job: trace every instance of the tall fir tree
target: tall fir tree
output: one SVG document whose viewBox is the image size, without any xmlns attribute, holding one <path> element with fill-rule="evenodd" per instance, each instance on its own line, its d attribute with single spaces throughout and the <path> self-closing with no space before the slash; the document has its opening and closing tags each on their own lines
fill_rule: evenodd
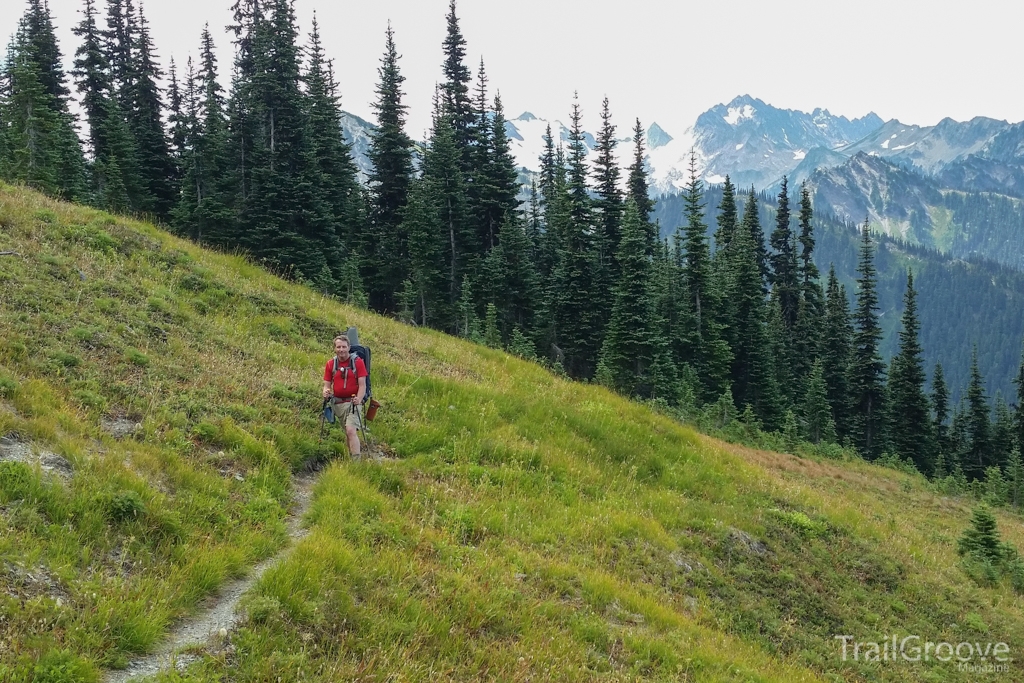
<svg viewBox="0 0 1024 683">
<path fill-rule="evenodd" d="M 598 292 L 595 287 L 596 258 L 593 241 L 592 206 L 587 184 L 586 153 L 581 111 L 578 102 L 573 103 L 569 137 L 569 153 L 565 186 L 561 196 L 556 199 L 549 228 L 557 239 L 557 259 L 549 285 L 554 342 L 564 357 L 563 366 L 570 375 L 577 378 L 588 378 L 593 375 L 602 341 L 604 322 L 598 311 L 598 297 L 607 296 L 608 292 Z M 560 192 L 556 185 L 556 196 Z"/>
<path fill-rule="evenodd" d="M 484 112 L 480 145 L 486 149 L 485 164 L 477 170 L 478 184 L 481 190 L 478 194 L 479 251 L 484 252 L 494 248 L 501 238 L 501 227 L 518 213 L 520 203 L 518 197 L 520 189 L 515 161 L 506 129 L 506 121 L 500 93 L 496 93 L 492 110 Z"/>
<path fill-rule="evenodd" d="M 498 328 L 502 339 L 511 339 L 514 329 L 533 338 L 536 312 L 540 295 L 540 283 L 535 260 L 531 254 L 532 247 L 525 219 L 510 211 L 501 229 L 502 239 L 486 256 L 484 288 L 487 301 L 495 306 Z"/>
<path fill-rule="evenodd" d="M 821 344 L 821 356 L 823 377 L 826 383 L 828 398 L 836 428 L 839 440 L 852 436 L 850 383 L 849 378 L 852 355 L 853 329 L 850 319 L 849 304 L 845 288 L 840 286 L 833 264 L 829 269 L 826 300 L 826 310 L 822 325 Z"/>
<path fill-rule="evenodd" d="M 97 24 L 97 14 L 94 0 L 84 0 L 82 21 L 72 30 L 81 40 L 76 56 L 74 73 L 89 128 L 89 139 L 93 157 L 92 168 L 92 183 L 95 200 L 100 206 L 115 211 L 146 211 L 152 202 L 141 180 L 136 147 L 111 79 L 111 67 L 105 49 L 104 36 Z"/>
<path fill-rule="evenodd" d="M 835 443 L 837 437 L 831 408 L 828 398 L 828 391 L 821 360 L 817 358 L 812 365 L 809 375 L 801 412 L 805 437 L 812 443 L 817 444 L 823 442 Z"/>
<path fill-rule="evenodd" d="M 867 459 L 873 459 L 881 455 L 885 445 L 884 422 L 884 380 L 885 366 L 879 351 L 879 345 L 882 335 L 878 317 L 877 275 L 874 263 L 874 251 L 868 224 L 864 222 L 858 269 L 860 276 L 858 280 L 857 303 L 853 318 L 855 326 L 854 343 L 851 365 L 852 426 L 855 445 Z"/>
<path fill-rule="evenodd" d="M 717 228 L 714 234 L 715 255 L 725 252 L 735 235 L 738 227 L 738 218 L 734 187 L 729 176 L 727 174 L 722 189 L 722 199 L 719 205 L 719 214 L 717 218 Z"/>
<path fill-rule="evenodd" d="M 994 419 L 991 424 L 991 458 L 995 465 L 1005 469 L 1011 452 L 1015 447 L 1015 431 L 1014 418 L 1009 406 L 1000 392 L 997 392 L 995 399 Z"/>
<path fill-rule="evenodd" d="M 471 71 L 465 64 L 466 52 L 466 41 L 462 33 L 456 11 L 456 0 L 450 0 L 448 13 L 446 17 L 447 31 L 443 44 L 444 60 L 442 64 L 444 79 L 441 85 L 441 92 L 444 108 L 448 113 L 454 133 L 454 139 L 464 162 L 463 172 L 467 172 L 471 159 L 475 116 L 470 94 Z"/>
<path fill-rule="evenodd" d="M 301 86 L 300 48 L 293 6 L 290 0 L 272 0 L 268 5 L 269 14 L 255 23 L 253 37 L 255 69 L 239 95 L 248 99 L 246 105 L 256 125 L 250 176 L 251 186 L 239 213 L 240 243 L 259 259 L 323 290 L 333 288 L 328 251 L 334 247 L 336 238 L 323 187 L 323 179 L 316 162 L 316 152 L 309 125 L 307 98 Z"/>
<path fill-rule="evenodd" d="M 1022 351 L 1021 363 L 1016 377 L 1014 381 L 1017 388 L 1017 403 L 1015 413 L 1016 435 L 1016 442 L 1017 448 L 1024 453 L 1024 351 Z"/>
<path fill-rule="evenodd" d="M 126 0 L 126 31 L 130 32 L 128 49 L 130 74 L 127 76 L 130 86 L 123 99 L 127 101 L 127 109 L 129 128 L 134 140 L 142 184 L 151 201 L 150 210 L 161 220 L 169 220 L 172 209 L 176 203 L 178 192 L 174 181 L 175 169 L 163 121 L 165 106 L 163 102 L 159 84 L 164 75 L 157 62 L 147 20 L 140 5 L 135 16 L 131 15 L 132 7 L 130 0 Z"/>
<path fill-rule="evenodd" d="M 379 79 L 376 89 L 377 99 L 373 105 L 377 118 L 377 127 L 372 133 L 368 156 L 371 166 L 368 179 L 369 201 L 367 228 L 362 244 L 363 270 L 371 308 L 383 312 L 395 310 L 397 303 L 395 295 L 408 275 L 410 268 L 409 236 L 403 227 L 403 218 L 413 172 L 413 145 L 405 129 L 407 106 L 402 101 L 404 77 L 401 73 L 393 29 L 389 23 L 386 33 L 385 50 L 378 69 Z"/>
<path fill-rule="evenodd" d="M 697 175 L 695 152 L 690 152 L 689 177 L 684 193 L 686 220 L 683 243 L 684 273 L 688 303 L 695 321 L 695 330 L 692 363 L 701 382 L 701 400 L 712 404 L 727 389 L 731 358 L 728 346 L 723 339 L 718 313 L 718 298 L 712 287 L 710 255 L 706 237 L 707 227 L 704 222 L 703 183 Z"/>
<path fill-rule="evenodd" d="M 948 388 L 945 381 L 943 369 L 941 363 L 937 363 L 933 371 L 932 380 L 931 405 L 933 412 L 932 425 L 936 440 L 938 453 L 944 456 L 948 465 L 949 450 L 948 421 L 950 413 Z"/>
<path fill-rule="evenodd" d="M 984 386 L 984 382 L 978 367 L 977 348 L 975 347 L 972 353 L 970 377 L 967 393 L 967 408 L 965 418 L 967 440 L 961 455 L 963 471 L 968 478 L 974 480 L 983 480 L 987 468 L 997 463 L 992 450 L 992 441 L 990 409 Z"/>
<path fill-rule="evenodd" d="M 732 351 L 731 380 L 734 404 L 740 409 L 749 406 L 765 428 L 770 431 L 781 427 L 782 411 L 768 334 L 763 284 L 756 251 L 749 232 L 745 230 L 736 230 L 716 257 L 727 261 L 726 298 L 731 304 Z"/>
<path fill-rule="evenodd" d="M 626 395 L 650 398 L 655 392 L 651 371 L 655 354 L 654 338 L 657 333 L 653 303 L 650 296 L 650 287 L 652 276 L 652 262 L 647 253 L 647 232 L 635 204 L 631 200 L 626 203 L 621 229 L 621 238 L 616 256 L 621 269 L 621 277 L 616 280 L 612 292 L 612 306 L 607 332 L 603 340 L 597 377 Z"/>
<path fill-rule="evenodd" d="M 326 59 L 321 41 L 318 23 L 315 14 L 307 49 L 308 65 L 304 78 L 308 100 L 308 118 L 309 132 L 318 170 L 322 179 L 322 191 L 326 199 L 336 239 L 325 245 L 325 252 L 328 256 L 328 265 L 336 282 L 340 284 L 346 279 L 345 272 L 352 271 L 358 273 L 360 261 L 358 241 L 365 223 L 364 197 L 358 181 L 357 170 L 350 147 L 342 133 L 341 110 L 331 63 Z M 346 287 L 352 287 L 355 283 L 347 282 Z"/>
<path fill-rule="evenodd" d="M 901 328 L 899 335 L 899 351 L 892 361 L 889 376 L 889 440 L 895 454 L 912 461 L 919 471 L 929 476 L 933 473 L 935 462 L 935 441 L 929 402 L 924 390 L 925 376 L 923 364 L 923 352 L 919 339 L 920 326 L 917 314 L 916 293 L 912 272 L 908 271 Z"/>
<path fill-rule="evenodd" d="M 445 230 L 441 220 L 439 200 L 442 194 L 432 173 L 426 173 L 421 177 L 413 180 L 408 193 L 407 201 L 402 211 L 404 220 L 401 229 L 408 235 L 410 247 L 409 260 L 410 271 L 405 287 L 405 294 L 413 299 L 413 321 L 424 326 L 440 327 L 449 323 L 452 317 L 448 280 L 444 265 L 447 243 Z M 431 153 L 429 146 L 427 150 L 428 160 Z"/>
<path fill-rule="evenodd" d="M 771 281 L 773 294 L 779 301 L 786 330 L 791 332 L 795 326 L 799 305 L 800 287 L 794 236 L 790 224 L 791 215 L 788 193 L 788 180 L 784 175 L 777 199 L 776 226 L 771 235 L 770 242 L 773 252 L 769 258 L 771 266 Z"/>
<path fill-rule="evenodd" d="M 645 133 L 638 117 L 635 122 L 632 139 L 634 144 L 632 162 L 628 169 L 627 193 L 636 205 L 640 217 L 648 227 L 649 237 L 649 249 L 653 255 L 660 239 L 654 225 L 650 220 L 650 216 L 654 209 L 654 202 L 650 196 L 646 165 Z"/>
<path fill-rule="evenodd" d="M 759 268 L 766 292 L 770 274 L 767 251 L 765 244 L 765 236 L 761 226 L 758 205 L 758 197 L 755 190 L 752 186 L 746 200 L 741 224 L 743 229 L 748 231 L 755 249 Z"/>
<path fill-rule="evenodd" d="M 595 156 L 592 172 L 594 182 L 595 238 L 602 284 L 610 289 L 613 282 L 617 281 L 619 273 L 617 257 L 624 206 L 623 192 L 620 188 L 620 171 L 616 155 L 617 141 L 608 98 L 605 97 L 602 104 L 600 128 L 596 137 Z"/>
<path fill-rule="evenodd" d="M 824 297 L 819 279 L 820 273 L 813 260 L 815 244 L 813 221 L 813 208 L 809 191 L 805 183 L 801 188 L 799 221 L 800 231 L 798 239 L 800 250 L 798 272 L 799 299 L 796 319 L 793 331 L 793 371 L 800 391 L 804 391 L 805 385 L 813 363 L 818 357 L 820 352 L 820 337 L 824 314 Z"/>
</svg>

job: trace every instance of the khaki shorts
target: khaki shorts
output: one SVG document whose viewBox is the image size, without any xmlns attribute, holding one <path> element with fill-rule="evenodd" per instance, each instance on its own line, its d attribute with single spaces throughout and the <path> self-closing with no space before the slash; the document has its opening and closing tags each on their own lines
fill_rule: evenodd
<svg viewBox="0 0 1024 683">
<path fill-rule="evenodd" d="M 360 427 L 360 418 L 356 411 L 355 407 L 351 400 L 345 401 L 335 398 L 332 402 L 332 409 L 336 423 L 342 423 L 347 427 L 351 427 L 357 429 Z"/>
</svg>

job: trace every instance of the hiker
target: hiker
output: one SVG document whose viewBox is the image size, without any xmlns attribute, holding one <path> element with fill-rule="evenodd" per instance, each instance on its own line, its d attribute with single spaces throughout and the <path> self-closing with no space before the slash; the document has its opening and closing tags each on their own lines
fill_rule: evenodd
<svg viewBox="0 0 1024 683">
<path fill-rule="evenodd" d="M 360 421 L 358 411 L 366 395 L 368 372 L 362 359 L 351 353 L 349 336 L 340 335 L 334 339 L 335 356 L 327 361 L 324 373 L 323 398 L 329 401 L 336 421 L 340 420 L 344 426 L 349 450 L 352 457 L 359 460 L 361 454 L 361 448 L 358 432 Z"/>
</svg>

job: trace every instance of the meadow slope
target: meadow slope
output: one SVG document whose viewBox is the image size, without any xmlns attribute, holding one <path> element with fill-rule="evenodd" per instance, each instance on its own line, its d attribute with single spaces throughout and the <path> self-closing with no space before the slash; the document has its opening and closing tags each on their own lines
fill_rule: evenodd
<svg viewBox="0 0 1024 683">
<path fill-rule="evenodd" d="M 373 350 L 375 391 L 385 406 L 373 430 L 392 456 L 379 463 L 348 463 L 336 431 L 326 441 L 328 457 L 305 519 L 309 532 L 283 561 L 266 572 L 242 601 L 246 617 L 225 642 L 212 643 L 186 670 L 157 675 L 161 681 L 975 681 L 952 663 L 843 662 L 836 634 L 868 641 L 914 634 L 933 641 L 1006 641 L 1014 655 L 1024 643 L 1023 602 L 1008 587 L 976 588 L 959 569 L 955 546 L 971 510 L 967 501 L 937 495 L 919 478 L 858 462 L 820 461 L 726 445 L 601 388 L 569 382 L 506 354 L 340 305 L 233 256 L 211 253 L 145 224 L 45 199 L 33 192 L 0 184 L 0 251 L 18 252 L 0 261 L 0 681 L 91 681 L 156 647 L 175 622 L 195 612 L 219 587 L 283 548 L 294 473 L 316 460 L 320 375 L 334 333 L 354 324 Z M 1019 516 L 998 514 L 1003 537 L 1024 549 Z M 1024 680 L 1017 662 L 998 680 Z"/>
</svg>

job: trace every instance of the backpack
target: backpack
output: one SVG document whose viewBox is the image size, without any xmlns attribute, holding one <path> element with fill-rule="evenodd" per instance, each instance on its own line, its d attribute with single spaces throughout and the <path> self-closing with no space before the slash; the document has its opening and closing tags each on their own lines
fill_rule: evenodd
<svg viewBox="0 0 1024 683">
<path fill-rule="evenodd" d="M 355 361 L 356 356 L 362 360 L 367 371 L 366 384 L 366 391 L 364 401 L 368 403 L 372 395 L 370 376 L 371 368 L 371 352 L 369 347 L 360 345 L 350 346 L 350 355 L 349 368 L 340 368 L 344 370 L 350 369 L 354 374 L 356 370 Z M 336 378 L 339 371 L 337 355 L 333 359 L 332 378 Z"/>
</svg>

